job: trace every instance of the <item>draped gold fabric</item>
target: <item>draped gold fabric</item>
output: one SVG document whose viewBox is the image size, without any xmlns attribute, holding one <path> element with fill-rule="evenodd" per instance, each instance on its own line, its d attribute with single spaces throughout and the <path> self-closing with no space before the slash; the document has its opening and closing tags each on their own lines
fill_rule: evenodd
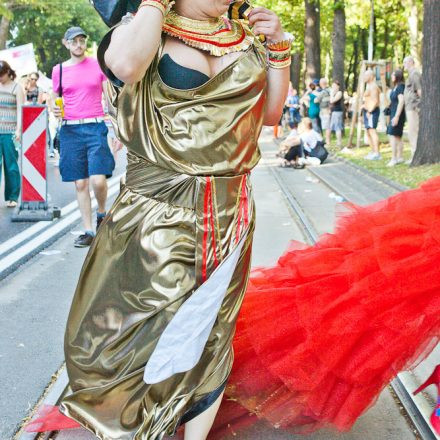
<svg viewBox="0 0 440 440">
<path fill-rule="evenodd" d="M 207 83 L 193 90 L 175 90 L 165 85 L 157 73 L 158 55 L 141 83 L 111 88 L 111 110 L 117 124 L 118 135 L 129 151 L 126 183 L 101 227 L 84 264 L 69 316 L 65 339 L 66 364 L 73 394 L 63 400 L 61 407 L 65 414 L 78 421 L 103 440 L 154 440 L 175 432 L 184 415 L 222 386 L 228 377 L 233 359 L 231 343 L 249 272 L 254 215 L 251 187 L 247 175 L 260 159 L 257 143 L 262 124 L 266 92 L 266 66 L 264 50 L 256 39 L 255 45 Z M 215 269 L 215 260 L 221 261 L 235 247 L 237 235 L 245 234 L 246 241 L 216 321 L 200 360 L 192 370 L 177 374 L 157 384 L 149 385 L 142 380 L 144 368 L 161 334 L 180 307 L 202 283 L 203 245 L 208 275 Z M 206 189 L 208 177 L 211 183 L 214 221 L 206 225 Z M 246 200 L 249 223 L 246 231 L 239 209 L 245 187 L 249 196 Z"/>
</svg>

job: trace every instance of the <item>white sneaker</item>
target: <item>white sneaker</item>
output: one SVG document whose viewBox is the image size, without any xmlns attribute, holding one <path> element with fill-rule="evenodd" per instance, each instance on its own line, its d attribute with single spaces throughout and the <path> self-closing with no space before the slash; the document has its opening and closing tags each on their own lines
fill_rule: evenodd
<svg viewBox="0 0 440 440">
<path fill-rule="evenodd" d="M 365 157 L 365 159 L 374 161 L 379 160 L 381 159 L 381 155 L 378 153 L 371 153 Z"/>
<path fill-rule="evenodd" d="M 387 164 L 386 166 L 389 167 L 393 167 L 397 165 L 398 164 L 397 160 L 393 159 L 391 159 Z"/>
<path fill-rule="evenodd" d="M 348 148 L 349 147 L 344 147 L 341 151 L 341 153 L 346 154 L 351 154 L 353 153 L 352 149 Z"/>
<path fill-rule="evenodd" d="M 396 160 L 396 164 L 401 164 L 405 162 L 406 161 L 402 158 L 400 158 Z"/>
</svg>

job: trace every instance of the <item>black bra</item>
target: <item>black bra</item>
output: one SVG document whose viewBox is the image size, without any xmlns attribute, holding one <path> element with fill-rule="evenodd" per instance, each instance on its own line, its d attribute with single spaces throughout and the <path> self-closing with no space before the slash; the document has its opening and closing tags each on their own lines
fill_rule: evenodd
<svg viewBox="0 0 440 440">
<path fill-rule="evenodd" d="M 199 87 L 209 81 L 210 77 L 199 71 L 182 66 L 174 61 L 167 53 L 161 59 L 158 66 L 159 74 L 163 82 L 168 86 L 177 89 L 185 90 Z"/>
</svg>

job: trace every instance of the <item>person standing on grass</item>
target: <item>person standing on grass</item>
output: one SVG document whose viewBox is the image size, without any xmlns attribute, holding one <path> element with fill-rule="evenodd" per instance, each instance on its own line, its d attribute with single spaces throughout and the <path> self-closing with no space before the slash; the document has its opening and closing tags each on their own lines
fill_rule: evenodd
<svg viewBox="0 0 440 440">
<path fill-rule="evenodd" d="M 104 121 L 104 113 L 102 103 L 103 83 L 107 80 L 96 59 L 85 57 L 87 46 L 87 34 L 79 27 L 71 27 L 65 33 L 63 43 L 70 53 L 70 59 L 63 63 L 60 82 L 60 64 L 54 67 L 52 75 L 54 97 L 62 95 L 64 102 L 64 117 L 60 108 L 54 104 L 54 115 L 62 119 L 62 125 L 60 133 L 60 160 L 59 167 L 63 182 L 75 182 L 78 202 L 85 230 L 74 242 L 74 247 L 86 247 L 91 244 L 95 235 L 93 230 L 91 201 L 89 187 L 91 186 L 98 203 L 96 228 L 98 229 L 106 214 L 107 186 L 106 178 L 111 176 L 115 166 L 115 162 L 108 145 L 107 138 L 108 130 Z"/>
<path fill-rule="evenodd" d="M 365 77 L 366 89 L 364 95 L 364 102 L 363 106 L 364 116 L 364 125 L 366 129 L 371 152 L 364 158 L 368 160 L 377 160 L 381 159 L 379 143 L 379 138 L 377 132 L 377 128 L 380 112 L 380 89 L 376 83 L 375 76 L 372 70 L 367 70 L 365 73 Z"/>
<path fill-rule="evenodd" d="M 390 94 L 390 122 L 387 128 L 387 133 L 390 139 L 390 143 L 392 150 L 392 158 L 386 166 L 391 167 L 404 162 L 403 155 L 403 139 L 402 139 L 405 120 L 405 108 L 404 96 L 405 88 L 403 71 L 399 69 L 392 73 L 392 81 L 394 86 Z"/>
<path fill-rule="evenodd" d="M 21 134 L 21 107 L 25 100 L 24 89 L 15 81 L 16 77 L 15 72 L 6 61 L 0 61 L 0 178 L 2 170 L 2 161 L 4 169 L 5 179 L 4 189 L 6 205 L 9 209 L 16 207 L 20 191 L 20 172 L 18 164 L 18 152 L 15 145 L 15 141 L 19 141 Z"/>
<path fill-rule="evenodd" d="M 323 133 L 325 133 L 326 144 L 330 146 L 331 139 L 330 120 L 331 116 L 330 105 L 330 97 L 331 91 L 328 86 L 328 82 L 327 78 L 321 78 L 319 83 L 320 87 L 320 91 L 315 99 L 315 103 L 319 104 L 320 111 L 319 116 Z"/>
<path fill-rule="evenodd" d="M 406 118 L 408 122 L 408 135 L 411 151 L 411 158 L 408 162 L 410 164 L 417 148 L 417 143 L 419 128 L 419 116 L 421 96 L 421 72 L 416 68 L 414 58 L 409 56 L 404 59 L 404 68 L 408 73 L 408 77 L 405 84 L 405 90 L 404 97 Z"/>
<path fill-rule="evenodd" d="M 302 102 L 307 106 L 308 110 L 308 117 L 311 121 L 313 125 L 314 130 L 319 133 L 321 132 L 320 128 L 319 119 L 320 108 L 319 103 L 315 102 L 315 100 L 318 95 L 316 88 L 316 84 L 311 81 L 306 92 L 302 98 Z"/>
<path fill-rule="evenodd" d="M 333 131 L 336 133 L 337 143 L 337 148 L 342 148 L 342 130 L 344 129 L 343 112 L 343 94 L 341 90 L 340 82 L 337 80 L 333 80 L 330 98 L 330 109 L 331 111 L 330 128 L 329 132 Z"/>
</svg>

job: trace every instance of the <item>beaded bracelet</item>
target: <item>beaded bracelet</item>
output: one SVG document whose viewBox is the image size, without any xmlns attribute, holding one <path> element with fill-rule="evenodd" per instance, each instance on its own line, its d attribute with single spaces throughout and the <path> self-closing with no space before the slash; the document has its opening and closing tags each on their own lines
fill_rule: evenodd
<svg viewBox="0 0 440 440">
<path fill-rule="evenodd" d="M 141 4 L 139 6 L 138 10 L 143 7 L 148 6 L 150 6 L 160 10 L 162 13 L 164 17 L 165 17 L 174 2 L 172 2 L 168 0 L 142 0 Z"/>
<path fill-rule="evenodd" d="M 270 68 L 281 69 L 290 66 L 291 62 L 291 51 L 292 41 L 293 40 L 289 39 L 267 44 L 268 62 Z"/>
</svg>

